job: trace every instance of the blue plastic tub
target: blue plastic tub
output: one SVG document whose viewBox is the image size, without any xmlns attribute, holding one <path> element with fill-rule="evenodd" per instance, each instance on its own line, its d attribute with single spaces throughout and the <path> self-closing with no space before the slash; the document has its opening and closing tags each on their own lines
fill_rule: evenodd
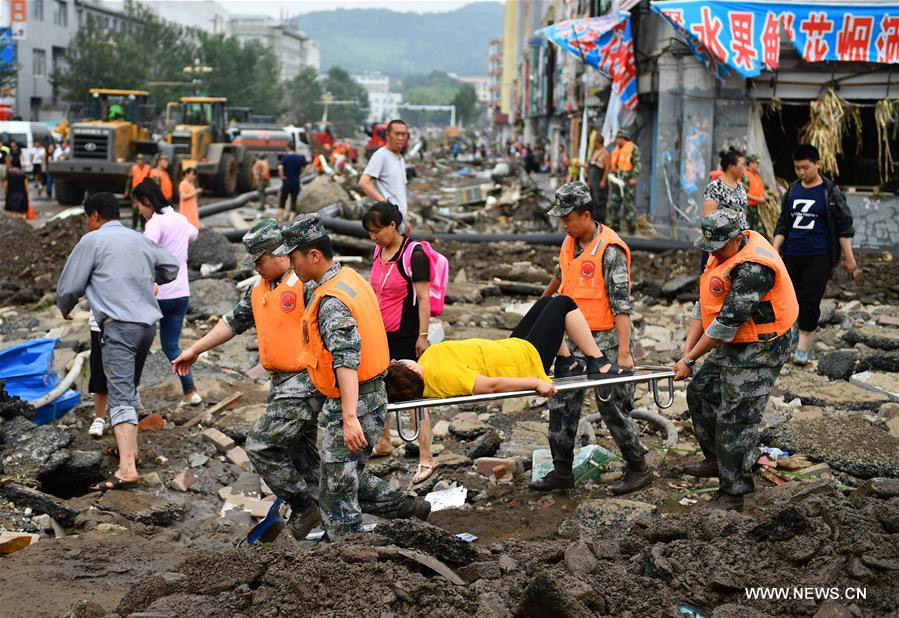
<svg viewBox="0 0 899 618">
<path fill-rule="evenodd" d="M 17 396 L 28 403 L 46 395 L 61 382 L 55 370 L 53 352 L 58 339 L 52 338 L 43 338 L 29 341 L 0 350 L 0 379 L 6 382 L 5 390 L 8 394 Z M 39 425 L 46 424 L 61 417 L 68 411 L 80 404 L 81 400 L 80 392 L 69 389 L 54 401 L 36 410 L 35 423 Z"/>
</svg>

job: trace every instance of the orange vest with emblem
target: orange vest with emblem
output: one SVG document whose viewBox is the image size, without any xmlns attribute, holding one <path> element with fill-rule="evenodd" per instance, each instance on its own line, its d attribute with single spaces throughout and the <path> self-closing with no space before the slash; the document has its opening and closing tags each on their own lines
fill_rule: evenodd
<svg viewBox="0 0 899 618">
<path fill-rule="evenodd" d="M 791 329 L 798 316 L 799 308 L 794 288 L 784 263 L 776 250 L 762 235 L 753 231 L 745 231 L 746 243 L 738 253 L 722 263 L 712 254 L 709 259 L 705 270 L 700 280 L 700 300 L 703 328 L 707 328 L 720 312 L 726 299 L 732 288 L 730 273 L 733 268 L 745 262 L 754 262 L 771 268 L 775 273 L 775 282 L 770 291 L 762 298 L 762 302 L 769 302 L 774 310 L 775 321 L 756 325 L 752 317 L 742 324 L 731 343 L 753 343 L 772 337 L 759 337 L 763 335 L 782 335 Z"/>
<path fill-rule="evenodd" d="M 759 174 L 751 170 L 747 169 L 745 173 L 745 177 L 748 181 L 748 194 L 759 195 L 764 196 L 764 184 Z M 750 198 L 747 202 L 751 205 L 758 205 L 762 202 Z"/>
<path fill-rule="evenodd" d="M 148 177 L 151 170 L 150 166 L 148 165 L 141 167 L 136 164 L 133 164 L 131 169 L 132 183 L 132 188 L 135 188 L 141 182 Z"/>
<path fill-rule="evenodd" d="M 631 259 L 630 250 L 617 233 L 607 226 L 603 225 L 600 232 L 578 257 L 574 256 L 575 239 L 570 236 L 565 237 L 560 254 L 560 262 L 562 282 L 558 292 L 572 298 L 584 315 L 592 331 L 606 331 L 615 327 L 614 318 L 607 295 L 602 264 L 604 252 L 611 244 L 620 247 L 626 253 L 629 271 Z"/>
<path fill-rule="evenodd" d="M 339 398 L 340 394 L 333 365 L 333 356 L 325 347 L 319 330 L 318 315 L 320 303 L 325 296 L 333 296 L 345 304 L 350 310 L 356 322 L 361 341 L 360 365 L 357 370 L 360 384 L 375 377 L 386 371 L 391 362 L 385 329 L 376 295 L 368 282 L 355 271 L 346 267 L 341 267 L 337 274 L 319 287 L 304 314 L 302 328 L 304 344 L 303 359 L 312 381 L 320 392 L 328 397 Z"/>
<path fill-rule="evenodd" d="M 611 172 L 623 172 L 625 173 L 633 171 L 632 156 L 634 145 L 633 141 L 627 141 L 623 147 L 616 146 L 611 155 Z"/>
<path fill-rule="evenodd" d="M 268 281 L 261 279 L 255 285 L 251 293 L 253 315 L 257 333 L 259 358 L 264 368 L 272 372 L 284 373 L 301 371 L 305 366 L 302 356 L 304 346 L 300 335 L 304 311 L 303 290 L 303 283 L 295 273 L 291 272 L 272 290 Z"/>
</svg>

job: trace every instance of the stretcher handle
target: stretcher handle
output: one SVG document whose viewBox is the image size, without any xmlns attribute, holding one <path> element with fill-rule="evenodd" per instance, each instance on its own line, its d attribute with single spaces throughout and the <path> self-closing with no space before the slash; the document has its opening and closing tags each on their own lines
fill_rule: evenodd
<svg viewBox="0 0 899 618">
<path fill-rule="evenodd" d="M 657 407 L 661 409 L 665 409 L 669 408 L 673 405 L 675 388 L 674 390 L 674 382 L 673 377 L 668 377 L 667 379 L 668 398 L 667 402 L 663 403 L 660 400 L 658 381 L 658 379 L 651 380 L 650 384 L 652 390 L 654 401 Z"/>
<path fill-rule="evenodd" d="M 594 388 L 594 393 L 596 398 L 599 402 L 606 403 L 610 401 L 612 397 L 612 387 L 603 387 L 598 386 Z M 605 388 L 608 396 L 604 397 L 600 394 L 604 388 Z"/>
<path fill-rule="evenodd" d="M 405 435 L 403 428 L 403 423 L 402 419 L 403 411 L 396 411 L 396 420 L 397 432 L 400 438 L 406 442 L 413 442 L 417 440 L 420 434 L 424 413 L 423 408 L 415 408 L 412 414 L 412 423 L 414 431 L 411 435 Z"/>
</svg>

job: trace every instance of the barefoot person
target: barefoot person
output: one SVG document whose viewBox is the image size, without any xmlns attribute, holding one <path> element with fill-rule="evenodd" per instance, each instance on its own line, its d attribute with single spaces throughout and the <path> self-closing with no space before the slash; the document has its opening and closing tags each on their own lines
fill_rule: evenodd
<svg viewBox="0 0 899 618">
<path fill-rule="evenodd" d="M 428 328 L 431 314 L 430 299 L 430 285 L 431 275 L 429 259 L 421 245 L 412 241 L 410 237 L 399 232 L 403 224 L 402 214 L 397 206 L 386 202 L 377 202 L 365 213 L 362 222 L 369 235 L 377 244 L 370 278 L 370 282 L 377 296 L 382 317 L 385 323 L 389 351 L 391 360 L 416 360 L 428 347 Z M 438 466 L 431 452 L 431 429 L 429 415 L 425 412 L 419 436 L 419 465 L 412 481 L 416 485 L 428 479 Z M 376 444 L 371 457 L 390 455 L 391 450 L 389 420 Z"/>
<path fill-rule="evenodd" d="M 154 283 L 160 285 L 174 281 L 179 271 L 178 260 L 159 245 L 119 223 L 119 202 L 113 194 L 102 192 L 91 195 L 85 202 L 84 209 L 89 230 L 72 250 L 57 284 L 57 304 L 64 319 L 71 319 L 70 313 L 82 296 L 86 295 L 93 313 L 101 329 L 102 359 L 108 386 L 108 409 L 118 449 L 119 463 L 117 470 L 109 479 L 94 486 L 96 490 L 114 489 L 138 483 L 137 412 L 140 405 L 137 389 L 142 368 L 155 336 L 156 324 L 162 316 L 154 296 Z"/>
<path fill-rule="evenodd" d="M 557 291 L 573 298 L 587 319 L 594 341 L 609 359 L 614 359 L 615 363 L 608 371 L 612 376 L 628 373 L 633 366 L 630 283 L 630 250 L 615 231 L 593 220 L 591 195 L 585 183 L 575 182 L 560 187 L 556 192 L 555 207 L 548 214 L 560 217 L 564 228 L 568 234 L 561 248 L 559 267 L 543 295 L 550 296 Z M 597 402 L 599 413 L 627 463 L 624 480 L 609 489 L 613 494 L 620 495 L 638 490 L 652 481 L 652 473 L 645 461 L 646 448 L 640 441 L 636 424 L 628 415 L 633 406 L 634 385 L 626 384 L 611 387 L 611 398 L 605 402 Z M 535 491 L 550 491 L 573 487 L 572 467 L 576 433 L 584 398 L 584 390 L 564 394 L 550 401 L 549 440 L 555 468 L 546 477 L 529 485 Z"/>
<path fill-rule="evenodd" d="M 289 255 L 295 273 L 305 282 L 314 281 L 316 288 L 306 305 L 302 325 L 303 350 L 302 359 L 317 390 L 327 397 L 322 409 L 323 428 L 319 501 L 323 527 L 329 540 L 335 542 L 362 530 L 361 494 L 365 492 L 378 497 L 381 504 L 392 504 L 401 516 L 428 519 L 430 504 L 419 498 L 411 498 L 365 470 L 373 445 L 385 426 L 387 398 L 383 377 L 389 365 L 389 355 L 385 332 L 375 295 L 370 285 L 358 273 L 335 262 L 330 238 L 325 232 L 321 219 L 316 215 L 301 216 L 282 229 L 283 245 L 274 251 L 274 255 Z"/>
<path fill-rule="evenodd" d="M 707 266 L 700 280 L 700 295 L 684 346 L 684 356 L 674 365 L 675 380 L 682 380 L 692 374 L 694 363 L 709 354 L 687 388 L 687 402 L 695 434 L 704 455 L 703 462 L 684 466 L 684 472 L 697 477 L 719 477 L 719 491 L 711 505 L 722 509 L 741 509 L 744 495 L 754 490 L 752 466 L 755 462 L 759 423 L 776 379 L 789 356 L 791 331 L 799 313 L 799 306 L 786 266 L 770 243 L 759 233 L 746 230 L 746 220 L 740 212 L 723 207 L 706 216 L 701 223 L 701 234 L 694 246 L 711 254 Z"/>
</svg>

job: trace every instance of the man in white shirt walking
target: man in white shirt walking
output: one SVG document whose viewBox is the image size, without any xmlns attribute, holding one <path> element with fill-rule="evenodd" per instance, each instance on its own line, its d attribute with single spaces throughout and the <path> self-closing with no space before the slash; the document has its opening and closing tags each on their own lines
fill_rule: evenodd
<svg viewBox="0 0 899 618">
<path fill-rule="evenodd" d="M 365 194 L 376 202 L 388 202 L 397 206 L 403 217 L 403 224 L 407 224 L 407 215 L 408 211 L 406 193 L 406 165 L 402 152 L 408 142 L 409 134 L 408 127 L 404 121 L 396 119 L 388 123 L 386 132 L 387 142 L 386 146 L 380 148 L 373 154 L 364 170 L 359 183 L 359 187 Z"/>
</svg>

